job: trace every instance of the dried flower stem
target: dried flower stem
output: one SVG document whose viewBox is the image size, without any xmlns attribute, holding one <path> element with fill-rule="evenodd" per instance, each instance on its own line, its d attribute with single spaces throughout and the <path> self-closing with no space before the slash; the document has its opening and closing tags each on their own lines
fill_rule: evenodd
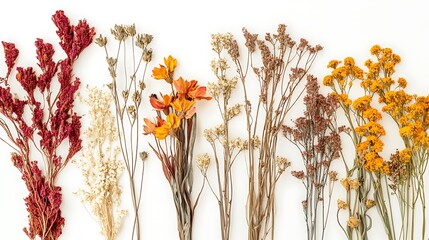
<svg viewBox="0 0 429 240">
<path fill-rule="evenodd" d="M 243 28 L 246 45 L 248 52 L 246 62 L 242 64 L 239 58 L 239 50 L 238 43 L 234 40 L 228 52 L 236 67 L 239 79 L 243 85 L 247 128 L 248 152 L 248 161 L 249 187 L 247 207 L 248 233 L 248 238 L 254 240 L 268 239 L 268 237 L 274 238 L 275 188 L 277 181 L 289 163 L 285 162 L 279 163 L 274 160 L 279 159 L 285 159 L 276 157 L 278 134 L 289 111 L 303 92 L 297 88 L 305 77 L 322 46 L 311 47 L 303 38 L 298 45 L 286 33 L 286 26 L 281 24 L 278 28 L 277 34 L 266 34 L 264 40 L 259 40 L 257 34 L 252 34 Z M 259 83 L 260 93 L 255 112 L 252 111 L 252 104 L 249 97 L 248 86 L 256 84 L 247 81 L 247 77 L 249 68 L 253 69 Z M 257 69 L 253 64 L 257 48 L 259 49 L 263 66 Z M 252 141 L 261 135 L 261 146 L 258 154 Z"/>
<path fill-rule="evenodd" d="M 324 239 L 324 235 L 327 225 L 333 188 L 333 184 L 337 179 L 337 172 L 330 171 L 331 162 L 340 157 L 341 145 L 341 141 L 339 133 L 344 130 L 344 127 L 337 128 L 336 123 L 336 111 L 339 106 L 338 99 L 331 95 L 325 97 L 319 93 L 319 86 L 316 78 L 310 75 L 307 78 L 306 90 L 307 94 L 304 98 L 304 102 L 306 109 L 303 116 L 294 121 L 295 125 L 293 128 L 285 126 L 283 128 L 283 132 L 286 138 L 300 150 L 303 160 L 305 171 L 293 171 L 292 175 L 301 180 L 306 190 L 306 199 L 302 202 L 307 228 L 307 240 Z M 328 185 L 329 190 L 326 203 L 325 189 Z M 320 234 L 317 227 L 321 225 L 322 227 Z M 321 210 L 322 218 L 318 217 Z"/>
<path fill-rule="evenodd" d="M 82 189 L 77 192 L 83 203 L 88 204 L 101 227 L 101 232 L 106 240 L 116 240 L 122 220 L 122 217 L 126 215 L 126 211 L 119 209 L 121 194 L 121 189 L 119 185 L 119 179 L 124 169 L 122 161 L 118 160 L 118 156 L 120 152 L 118 145 L 118 134 L 114 115 L 110 110 L 112 101 L 112 97 L 110 93 L 94 87 L 95 88 L 88 88 L 88 96 L 83 100 L 90 108 L 89 114 L 90 120 L 90 126 L 85 132 L 85 136 L 82 160 L 76 163 L 81 170 L 85 180 L 86 189 Z"/>
<path fill-rule="evenodd" d="M 116 55 L 110 58 L 107 47 L 107 39 L 101 35 L 96 40 L 97 44 L 105 49 L 108 68 L 112 81 L 108 86 L 111 90 L 115 107 L 116 122 L 119 134 L 119 139 L 121 151 L 129 181 L 130 186 L 134 217 L 132 235 L 132 239 L 141 240 L 141 230 L 139 212 L 141 202 L 144 171 L 144 161 L 147 155 L 144 151 L 140 151 L 140 129 L 142 122 L 140 118 L 141 102 L 143 91 L 145 88 L 144 80 L 148 64 L 151 60 L 152 55 L 152 51 L 148 46 L 152 40 L 153 36 L 146 34 L 136 34 L 135 24 L 127 26 L 119 25 L 115 25 L 111 32 L 118 44 Z M 118 76 L 119 69 L 122 66 L 123 77 Z M 136 46 L 141 49 L 141 53 L 137 54 Z M 131 50 L 126 49 L 131 43 Z"/>
<path fill-rule="evenodd" d="M 38 76 L 32 67 L 25 68 L 17 67 L 16 79 L 22 88 L 26 100 L 20 100 L 18 96 L 12 93 L 9 78 L 19 52 L 12 43 L 3 43 L 8 71 L 5 77 L 0 79 L 0 112 L 2 116 L 0 120 L 0 125 L 7 135 L 8 140 L 0 139 L 13 149 L 12 158 L 13 163 L 20 172 L 29 192 L 29 196 L 25 198 L 28 214 L 29 228 L 23 229 L 29 239 L 53 240 L 60 237 L 65 221 L 61 214 L 60 206 L 62 201 L 61 188 L 55 184 L 59 174 L 75 154 L 81 149 L 80 128 L 80 116 L 73 111 L 75 94 L 79 87 L 81 81 L 72 75 L 73 65 L 81 53 L 92 41 L 94 34 L 94 28 L 90 27 L 85 20 L 81 21 L 75 26 L 71 25 L 69 19 L 65 16 L 63 11 L 58 11 L 51 17 L 58 29 L 56 33 L 60 39 L 60 45 L 68 57 L 57 62 L 53 61 L 54 50 L 52 45 L 38 38 L 35 43 L 38 65 L 42 71 Z M 40 161 L 31 159 L 37 154 L 43 159 L 44 171 L 39 168 Z M 59 85 L 58 91 L 50 88 L 56 75 Z M 59 151 L 68 143 L 68 149 Z M 30 118 L 32 123 L 27 123 Z"/>
<path fill-rule="evenodd" d="M 221 240 L 230 240 L 231 214 L 233 199 L 233 182 L 232 167 L 237 157 L 242 151 L 247 149 L 248 145 L 247 142 L 240 139 L 231 139 L 229 130 L 231 119 L 240 114 L 242 105 L 238 104 L 231 106 L 229 102 L 231 95 L 235 88 L 238 80 L 236 77 L 230 78 L 227 77 L 227 71 L 229 68 L 227 61 L 223 56 L 231 48 L 233 37 L 230 33 L 225 34 L 212 34 L 212 50 L 217 54 L 217 59 L 212 60 L 211 67 L 217 79 L 217 83 L 209 83 L 208 90 L 211 95 L 217 103 L 218 109 L 222 119 L 222 125 L 204 131 L 204 136 L 211 146 L 214 156 L 216 171 L 217 193 L 213 192 L 218 202 L 220 220 L 221 234 Z M 200 167 L 202 174 L 211 187 L 210 181 L 206 173 L 207 168 Z"/>
</svg>

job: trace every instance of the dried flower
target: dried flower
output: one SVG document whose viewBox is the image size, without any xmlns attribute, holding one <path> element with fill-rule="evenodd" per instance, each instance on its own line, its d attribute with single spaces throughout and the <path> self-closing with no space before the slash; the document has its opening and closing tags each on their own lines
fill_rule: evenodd
<svg viewBox="0 0 429 240">
<path fill-rule="evenodd" d="M 129 25 L 115 25 L 111 30 L 111 34 L 117 42 L 118 47 L 113 56 L 109 55 L 107 38 L 100 36 L 98 41 L 100 46 L 104 48 L 109 73 L 111 77 L 111 82 L 107 84 L 111 92 L 114 101 L 115 111 L 115 117 L 120 139 L 120 146 L 127 175 L 130 182 L 130 192 L 133 209 L 132 239 L 141 239 L 141 233 L 139 211 L 141 204 L 145 160 L 148 156 L 141 149 L 140 130 L 142 118 L 139 117 L 142 106 L 142 97 L 145 86 L 144 81 L 148 65 L 152 58 L 152 50 L 149 46 L 153 38 L 153 35 L 137 33 L 135 24 Z M 156 126 L 154 125 L 149 130 L 146 126 L 145 132 L 153 132 Z M 123 72 L 127 73 L 124 78 Z M 136 78 L 141 75 L 141 79 Z M 137 47 L 133 46 L 134 43 Z"/>
<path fill-rule="evenodd" d="M 179 238 L 182 240 L 191 239 L 193 214 L 202 190 L 200 192 L 197 199 L 194 204 L 190 201 L 193 182 L 191 163 L 195 138 L 196 116 L 196 109 L 194 106 L 196 102 L 203 99 L 210 101 L 211 97 L 206 96 L 206 87 L 199 86 L 196 80 L 189 81 L 182 78 L 174 79 L 174 74 L 177 64 L 177 60 L 171 56 L 164 58 L 164 64 L 154 68 L 152 72 L 155 79 L 162 79 L 169 84 L 172 92 L 168 94 L 161 94 L 162 100 L 159 100 L 155 95 L 151 95 L 150 100 L 151 104 L 155 109 L 158 116 L 155 123 L 145 118 L 143 127 L 146 135 L 153 134 L 156 145 L 151 147 L 161 162 L 162 168 L 166 179 L 170 185 L 176 209 L 178 225 Z M 210 158 L 207 154 L 197 156 L 197 162 L 200 169 L 204 176 L 210 162 Z M 212 138 L 215 132 L 211 131 L 204 134 L 206 138 Z"/>
<path fill-rule="evenodd" d="M 287 126 L 283 126 L 283 133 L 285 137 L 297 146 L 300 150 L 305 169 L 304 171 L 292 172 L 294 176 L 301 180 L 307 192 L 305 201 L 307 202 L 309 207 L 304 210 L 306 221 L 307 219 L 308 234 L 309 238 L 316 235 L 316 228 L 312 227 L 317 219 L 317 210 L 320 204 L 325 204 L 319 199 L 324 199 L 327 193 L 330 200 L 332 193 L 332 187 L 325 193 L 325 187 L 338 179 L 336 172 L 330 171 L 331 162 L 340 157 L 341 146 L 340 131 L 336 126 L 335 122 L 336 118 L 336 111 L 339 106 L 338 100 L 331 95 L 325 96 L 319 93 L 319 86 L 315 77 L 308 75 L 307 79 L 306 90 L 307 94 L 304 98 L 305 109 L 304 116 L 298 118 L 294 121 L 295 125 L 293 128 Z M 324 235 L 324 229 L 320 234 Z M 321 221 L 326 222 L 326 218 Z"/>
<path fill-rule="evenodd" d="M 15 149 L 11 157 L 14 165 L 20 172 L 29 192 L 25 200 L 28 213 L 29 227 L 24 229 L 25 234 L 31 239 L 59 239 L 66 220 L 61 215 L 61 206 L 62 200 L 61 187 L 57 186 L 57 177 L 70 160 L 81 148 L 80 130 L 81 126 L 80 117 L 73 111 L 75 94 L 79 88 L 80 80 L 73 75 L 73 66 L 75 61 L 84 49 L 90 44 L 95 33 L 93 28 L 89 26 L 85 20 L 81 20 L 77 25 L 71 25 L 63 11 L 59 10 L 51 17 L 58 30 L 56 32 L 60 40 L 60 44 L 67 57 L 56 62 L 53 61 L 54 49 L 50 43 L 46 43 L 41 39 L 35 40 L 36 56 L 41 73 L 37 74 L 31 67 L 23 68 L 17 67 L 16 79 L 22 88 L 26 100 L 20 100 L 17 95 L 12 93 L 12 89 L 8 82 L 9 77 L 19 52 L 12 43 L 3 43 L 6 64 L 8 71 L 5 78 L 0 80 L 0 112 L 4 118 L 0 121 L 0 125 L 9 138 L 8 145 Z M 33 159 L 42 158 L 46 168 L 44 172 L 39 168 L 39 161 Z M 54 76 L 57 76 L 59 86 L 52 87 Z M 63 148 L 67 142 L 68 148 Z M 23 116 L 31 116 L 31 119 Z"/>
<path fill-rule="evenodd" d="M 350 216 L 348 222 L 347 220 L 347 225 L 351 228 L 356 228 L 358 227 L 360 223 L 359 219 L 353 216 Z"/>
<path fill-rule="evenodd" d="M 210 161 L 210 156 L 206 153 L 202 155 L 198 155 L 197 158 L 197 162 L 198 166 L 202 172 L 206 172 L 208 167 L 209 167 Z"/>
<path fill-rule="evenodd" d="M 345 202 L 339 199 L 337 201 L 338 209 L 346 210 L 348 208 L 348 204 Z"/>
<path fill-rule="evenodd" d="M 121 193 L 121 189 L 119 185 L 119 179 L 124 169 L 122 162 L 118 158 L 120 151 L 118 145 L 118 133 L 113 113 L 110 110 L 111 102 L 113 101 L 110 93 L 97 88 L 87 88 L 88 92 L 88 97 L 83 101 L 91 107 L 89 112 L 90 122 L 90 126 L 85 132 L 85 144 L 83 150 L 82 159 L 76 163 L 81 170 L 84 177 L 86 188 L 82 189 L 77 192 L 83 203 L 89 206 L 100 225 L 102 235 L 107 239 L 116 239 L 118 233 L 121 225 L 121 220 L 127 211 L 119 209 Z"/>
</svg>

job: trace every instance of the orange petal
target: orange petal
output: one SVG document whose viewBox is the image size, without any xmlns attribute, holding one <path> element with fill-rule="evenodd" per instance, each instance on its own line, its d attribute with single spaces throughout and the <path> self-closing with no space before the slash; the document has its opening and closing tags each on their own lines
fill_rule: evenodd
<svg viewBox="0 0 429 240">
<path fill-rule="evenodd" d="M 163 140 L 169 135 L 170 129 L 167 125 L 168 124 L 165 124 L 159 127 L 155 128 L 154 133 L 155 137 L 160 140 Z"/>
<path fill-rule="evenodd" d="M 200 87 L 199 87 L 192 91 L 188 93 L 189 97 L 199 100 L 203 99 L 207 100 L 211 100 L 212 98 L 208 96 L 206 96 L 206 87 L 204 86 Z"/>
<path fill-rule="evenodd" d="M 166 67 L 162 65 L 159 66 L 161 67 L 156 67 L 152 70 L 152 74 L 155 79 L 160 80 L 168 78 L 169 76 L 168 72 Z"/>
<path fill-rule="evenodd" d="M 147 135 L 153 133 L 156 127 L 156 125 L 148 119 L 146 118 L 144 118 L 145 125 L 144 126 L 144 135 Z"/>
<path fill-rule="evenodd" d="M 168 125 L 172 128 L 170 129 L 176 129 L 180 127 L 180 118 L 174 113 L 169 114 L 166 118 L 166 123 L 167 121 L 166 125 Z"/>
</svg>

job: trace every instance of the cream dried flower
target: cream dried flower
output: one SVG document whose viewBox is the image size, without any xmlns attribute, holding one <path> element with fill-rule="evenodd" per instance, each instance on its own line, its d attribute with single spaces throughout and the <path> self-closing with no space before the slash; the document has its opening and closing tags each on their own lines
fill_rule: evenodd
<svg viewBox="0 0 429 240">
<path fill-rule="evenodd" d="M 199 168 L 202 172 L 206 172 L 210 164 L 211 158 L 210 160 L 210 156 L 206 153 L 205 153 L 201 155 L 198 155 L 196 160 Z"/>
<path fill-rule="evenodd" d="M 220 33 L 216 34 L 212 34 L 211 37 L 212 38 L 211 42 L 212 50 L 218 53 L 220 53 L 223 49 L 227 50 L 231 48 L 233 40 L 233 35 L 230 33 Z"/>
<path fill-rule="evenodd" d="M 338 209 L 346 210 L 348 208 L 348 204 L 345 202 L 339 199 L 337 201 Z"/>
<path fill-rule="evenodd" d="M 118 133 L 115 124 L 115 120 L 110 109 L 110 104 L 112 100 L 112 96 L 109 92 L 105 92 L 97 88 L 87 88 L 88 92 L 87 98 L 83 100 L 90 108 L 89 112 L 90 126 L 85 132 L 83 155 L 81 161 L 74 161 L 81 170 L 86 187 L 76 192 L 80 197 L 82 202 L 90 207 L 93 214 L 96 218 L 100 225 L 103 236 L 107 239 L 111 240 L 115 240 L 121 225 L 122 219 L 128 211 L 119 209 L 121 192 L 119 184 L 119 179 L 124 169 L 122 161 L 117 160 L 121 150 L 117 147 Z"/>
<path fill-rule="evenodd" d="M 285 157 L 280 156 L 276 156 L 275 160 L 276 162 L 277 167 L 278 167 L 280 172 L 282 172 L 291 165 L 291 161 L 290 163 Z"/>
</svg>

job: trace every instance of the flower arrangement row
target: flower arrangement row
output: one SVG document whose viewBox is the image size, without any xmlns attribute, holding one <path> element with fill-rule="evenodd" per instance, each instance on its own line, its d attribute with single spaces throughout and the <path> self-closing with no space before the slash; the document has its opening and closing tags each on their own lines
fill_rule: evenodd
<svg viewBox="0 0 429 240">
<path fill-rule="evenodd" d="M 12 163 L 20 172 L 28 192 L 25 203 L 28 214 L 28 227 L 23 229 L 29 239 L 60 239 L 65 222 L 61 214 L 62 193 L 56 179 L 71 160 L 81 171 L 86 185 L 76 193 L 90 209 L 100 226 L 100 232 L 105 239 L 117 239 L 125 215 L 132 216 L 131 239 L 141 239 L 141 212 L 145 164 L 156 155 L 169 186 L 176 211 L 179 240 L 192 240 L 194 214 L 205 187 L 218 203 L 220 234 L 222 240 L 230 240 L 232 211 L 235 205 L 233 164 L 238 160 L 246 162 L 247 184 L 246 216 L 249 240 L 275 239 L 276 197 L 277 182 L 291 164 L 287 156 L 279 155 L 278 147 L 296 148 L 301 154 L 302 170 L 289 172 L 302 183 L 305 194 L 302 205 L 308 240 L 324 239 L 330 213 L 336 213 L 338 229 L 348 239 L 368 239 L 376 217 L 382 224 L 387 240 L 426 239 L 425 174 L 428 156 L 429 97 L 407 93 L 407 80 L 395 76 L 395 69 L 402 59 L 390 49 L 375 45 L 370 50 L 371 58 L 360 67 L 352 57 L 330 61 L 327 66 L 331 72 L 321 81 L 328 94 L 322 94 L 318 80 L 310 71 L 322 46 L 311 46 L 305 38 L 297 42 L 286 32 L 286 25 L 280 24 L 276 32 L 260 36 L 243 29 L 244 47 L 229 33 L 211 34 L 211 45 L 214 57 L 210 65 L 215 81 L 203 86 L 196 80 L 189 80 L 174 71 L 181 65 L 173 56 L 165 57 L 162 64 L 152 66 L 152 35 L 137 33 L 135 25 L 116 25 L 110 30 L 114 41 L 101 34 L 94 41 L 104 50 L 107 70 L 111 78 L 104 89 L 88 86 L 84 94 L 78 94 L 81 81 L 72 71 L 78 57 L 94 40 L 96 30 L 83 19 L 73 26 L 62 10 L 52 16 L 65 58 L 54 61 L 55 47 L 39 38 L 35 42 L 38 69 L 14 66 L 20 52 L 13 43 L 2 42 L 7 70 L 5 76 L 0 78 L 0 125 L 4 135 L 1 139 L 11 150 Z M 211 128 L 198 131 L 200 101 L 213 101 L 220 122 Z M 386 134 L 383 117 L 391 119 L 397 126 L 396 136 L 402 140 L 390 157 L 385 158 L 383 138 Z M 129 186 L 132 211 L 120 208 L 122 189 L 119 183 L 124 174 Z M 164 84 L 169 91 L 157 94 L 146 94 L 146 84 Z M 203 182 L 195 195 L 193 164 L 198 166 Z M 304 108 L 303 115 L 288 124 L 292 109 L 301 104 Z M 194 148 L 202 144 L 209 145 L 210 153 L 194 156 Z M 87 104 L 90 113 L 83 117 L 74 110 L 76 104 Z M 235 137 L 236 117 L 241 117 L 242 136 Z M 342 198 L 333 199 L 335 185 L 343 187 Z M 342 162 L 343 170 L 332 170 L 332 161 Z M 83 131 L 84 141 L 81 137 L 82 121 L 89 121 L 89 127 Z M 278 146 L 280 137 L 292 143 L 287 146 Z M 150 105 L 154 115 L 146 115 L 143 109 Z M 142 150 L 143 141 L 149 142 L 151 151 Z M 109 52 L 111 43 L 118 47 L 113 53 Z M 207 142 L 195 142 L 200 134 Z M 352 153 L 344 151 L 346 145 L 353 148 Z M 214 168 L 215 175 L 208 174 L 208 168 Z"/>
</svg>

